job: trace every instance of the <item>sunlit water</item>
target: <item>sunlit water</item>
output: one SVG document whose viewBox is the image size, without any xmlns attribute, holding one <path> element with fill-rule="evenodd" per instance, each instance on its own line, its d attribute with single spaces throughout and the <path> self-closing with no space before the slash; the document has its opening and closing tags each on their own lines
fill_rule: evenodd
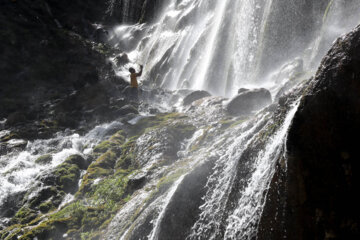
<svg viewBox="0 0 360 240">
<path fill-rule="evenodd" d="M 271 29 L 269 32 L 269 21 L 278 19 L 274 14 L 278 5 L 286 5 L 286 3 L 273 3 L 273 1 L 255 0 L 226 0 L 222 1 L 210 0 L 179 1 L 171 0 L 154 25 L 117 26 L 114 30 L 111 37 L 111 42 L 118 47 L 128 53 L 131 63 L 117 70 L 120 75 L 128 79 L 128 67 L 140 64 L 145 65 L 145 72 L 142 79 L 147 84 L 172 89 L 186 88 L 208 90 L 214 95 L 227 96 L 233 96 L 239 87 L 248 87 L 271 86 L 276 84 L 275 80 L 267 75 L 261 75 L 261 64 L 271 65 L 271 56 L 269 62 L 263 63 L 262 58 L 267 43 L 271 42 Z M 301 49 L 282 49 L 282 64 L 292 60 L 285 56 L 298 56 L 304 63 L 304 72 L 311 72 L 315 71 L 322 57 L 337 37 L 347 32 L 359 23 L 360 2 L 334 0 L 329 2 L 328 7 L 322 11 L 314 7 L 315 23 L 303 22 L 310 26 L 315 25 L 308 35 L 313 36 L 312 40 L 307 40 L 308 46 Z M 298 40 L 290 28 L 288 35 L 280 36 L 285 39 L 290 39 L 294 44 L 298 41 L 304 41 L 300 35 Z M 303 13 L 293 8 L 298 7 L 294 1 L 289 1 L 287 8 L 298 15 Z M 277 63 L 273 68 L 273 72 L 282 65 Z M 281 27 L 283 23 L 280 19 L 277 24 Z M 304 15 L 304 21 L 309 21 Z"/>
<path fill-rule="evenodd" d="M 344 17 L 350 7 L 355 12 L 360 12 L 359 4 L 354 1 L 348 6 L 335 0 L 330 1 L 319 28 L 308 49 L 299 50 L 297 59 L 284 59 L 283 66 L 275 66 L 272 72 L 265 76 L 259 76 L 264 41 L 267 24 L 276 5 L 272 1 L 256 0 L 226 0 L 222 1 L 210 0 L 169 0 L 165 9 L 154 24 L 123 25 L 114 27 L 110 41 L 116 47 L 127 53 L 131 63 L 115 69 L 118 75 L 128 79 L 128 67 L 140 68 L 138 64 L 145 64 L 145 71 L 141 81 L 150 87 L 159 87 L 175 90 L 185 88 L 207 90 L 217 96 L 234 96 L 240 87 L 267 87 L 274 98 L 284 85 L 296 79 L 293 85 L 301 88 L 302 82 L 312 76 L 321 58 L 337 37 L 354 27 L 359 21 L 354 14 Z M 191 138 L 179 143 L 181 147 L 173 164 L 159 168 L 150 174 L 151 167 L 163 158 L 161 154 L 155 155 L 144 147 L 157 133 L 155 129 L 143 135 L 136 142 L 137 148 L 142 150 L 138 158 L 142 160 L 142 169 L 136 174 L 149 174 L 147 183 L 143 188 L 135 192 L 110 223 L 105 235 L 105 239 L 134 239 L 137 235 L 144 239 L 159 239 L 163 217 L 167 212 L 174 195 L 185 178 L 195 169 L 211 159 L 214 163 L 214 167 L 208 177 L 199 216 L 189 231 L 187 239 L 253 239 L 256 235 L 258 222 L 261 216 L 270 182 L 275 170 L 274 166 L 281 156 L 287 156 L 284 147 L 287 133 L 300 101 L 300 96 L 286 110 L 282 119 L 278 121 L 276 131 L 267 138 L 261 149 L 253 150 L 253 146 L 273 124 L 274 112 L 269 110 L 260 111 L 249 117 L 240 120 L 230 129 L 222 131 L 219 122 L 226 117 L 224 110 L 227 100 L 220 97 L 207 98 L 190 107 L 183 107 L 178 104 L 176 110 L 188 115 L 192 124 L 198 129 Z M 63 162 L 69 155 L 78 154 L 85 156 L 90 153 L 93 147 L 121 124 L 115 122 L 110 124 L 100 125 L 84 136 L 73 133 L 60 133 L 54 139 L 30 141 L 24 150 L 14 151 L 0 157 L 0 206 L 9 195 L 24 191 L 34 184 L 36 176 L 54 168 Z M 161 193 L 157 192 L 157 186 L 163 177 L 177 175 L 170 187 Z M 46 165 L 35 164 L 35 160 L 45 154 L 51 154 L 53 158 L 52 162 Z M 207 132 L 215 137 L 193 148 Z M 164 97 L 158 105 L 162 105 L 168 110 L 172 108 L 168 97 Z M 255 152 L 253 158 L 247 158 L 246 153 L 251 150 Z M 150 230 L 141 232 L 143 225 L 151 226 Z M 241 188 L 233 190 L 236 182 Z M 72 196 L 68 195 L 65 201 L 71 201 Z M 1 134 L 8 134 L 2 130 Z"/>
<path fill-rule="evenodd" d="M 50 171 L 63 162 L 68 157 L 75 154 L 81 155 L 85 157 L 91 152 L 93 147 L 116 129 L 120 128 L 122 124 L 116 121 L 109 124 L 100 125 L 96 127 L 84 136 L 80 136 L 78 133 L 64 132 L 58 133 L 54 138 L 43 140 L 37 140 L 28 142 L 24 150 L 16 150 L 11 151 L 7 154 L 0 156 L 0 207 L 8 197 L 26 191 L 36 184 L 36 177 L 40 174 Z M 36 159 L 49 153 L 52 157 L 52 161 L 44 165 L 42 164 L 36 163 Z"/>
</svg>

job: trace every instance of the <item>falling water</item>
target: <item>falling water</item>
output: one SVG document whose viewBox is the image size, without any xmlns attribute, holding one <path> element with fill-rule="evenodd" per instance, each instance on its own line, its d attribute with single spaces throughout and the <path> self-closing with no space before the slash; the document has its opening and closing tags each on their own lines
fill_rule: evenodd
<svg viewBox="0 0 360 240">
<path fill-rule="evenodd" d="M 182 147 L 173 163 L 155 170 L 150 169 L 161 157 L 143 149 L 137 157 L 144 162 L 142 169 L 134 174 L 149 174 L 145 186 L 134 193 L 131 198 L 117 213 L 106 230 L 105 239 L 159 239 L 166 226 L 165 217 L 173 212 L 171 203 L 176 201 L 175 196 L 188 177 L 208 162 L 213 163 L 204 185 L 205 192 L 198 206 L 199 212 L 186 233 L 186 239 L 253 239 L 256 235 L 258 222 L 261 216 L 268 188 L 279 158 L 287 155 L 284 146 L 288 130 L 299 105 L 301 97 L 302 80 L 307 76 L 303 72 L 312 72 L 332 41 L 358 23 L 359 2 L 334 0 L 326 1 L 325 7 L 315 11 L 315 15 L 321 12 L 321 24 L 312 27 L 313 35 L 306 43 L 304 48 L 285 49 L 280 53 L 267 48 L 273 45 L 270 26 L 275 22 L 281 29 L 282 23 L 275 14 L 281 3 L 286 10 L 297 7 L 296 1 L 234 0 L 170 0 L 155 23 L 115 26 L 109 42 L 127 54 L 131 63 L 115 69 L 120 76 L 127 77 L 127 68 L 139 64 L 146 65 L 142 81 L 145 85 L 176 90 L 185 88 L 206 90 L 217 96 L 234 96 L 240 87 L 259 87 L 270 86 L 273 97 L 280 91 L 279 83 L 285 84 L 291 81 L 290 75 L 283 74 L 281 66 L 299 57 L 304 63 L 300 80 L 294 84 L 296 99 L 277 116 L 271 107 L 243 118 L 231 118 L 235 125 L 223 131 L 221 121 L 228 120 L 225 110 L 227 99 L 212 97 L 201 101 L 192 106 L 177 109 L 190 117 L 189 122 L 198 128 L 194 136 L 179 143 Z M 117 128 L 120 123 L 99 126 L 84 137 L 74 133 L 61 134 L 52 139 L 29 142 L 24 150 L 11 152 L 0 157 L 0 204 L 9 196 L 23 191 L 33 184 L 35 176 L 62 163 L 71 154 L 87 155 L 94 145 L 100 142 L 112 128 Z M 140 137 L 136 142 L 137 148 L 145 148 L 145 142 L 157 134 L 155 129 Z M 46 166 L 40 166 L 34 162 L 40 155 L 51 154 L 54 160 Z M 295 44 L 298 40 L 291 30 L 278 37 Z M 120 1 L 125 7 L 123 16 L 129 16 L 129 9 L 136 1 Z M 169 179 L 168 187 L 160 190 L 164 178 Z M 109 12 L 115 7 L 117 1 L 111 0 Z M 214 136 L 199 144 L 206 134 Z M 277 61 L 272 65 L 271 59 L 276 56 Z M 347 12 L 352 13 L 348 18 L 344 17 Z"/>
<path fill-rule="evenodd" d="M 124 32 L 124 27 L 115 28 L 112 41 L 121 49 L 128 51 L 131 62 L 145 65 L 144 83 L 170 89 L 189 88 L 196 90 L 206 90 L 215 95 L 226 96 L 233 96 L 239 87 L 250 87 L 267 86 L 273 83 L 268 76 L 268 69 L 274 70 L 295 57 L 299 57 L 305 61 L 305 71 L 315 71 L 320 60 L 336 37 L 348 31 L 358 23 L 357 16 L 360 2 L 354 1 L 321 1 L 326 4 L 310 3 L 307 10 L 300 10 L 301 4 L 293 1 L 285 2 L 257 0 L 246 0 L 242 1 L 234 0 L 216 1 L 212 0 L 178 1 L 172 0 L 167 5 L 156 23 L 148 26 L 142 25 L 128 26 Z M 301 24 L 308 26 L 307 37 L 297 30 Z M 132 31 L 130 43 L 135 46 L 129 49 L 129 38 L 122 37 Z M 120 69 L 119 74 L 123 76 L 127 75 L 127 66 Z M 282 16 L 282 12 L 277 11 L 278 7 L 288 12 L 286 16 Z M 270 27 L 276 25 L 277 30 L 273 32 Z M 292 17 L 296 17 L 296 21 L 292 22 Z M 345 12 L 349 15 L 344 19 Z M 278 49 L 275 53 L 271 48 Z M 284 41 L 284 47 L 280 46 Z"/>
<path fill-rule="evenodd" d="M 166 88 L 175 89 L 186 87 L 194 89 L 206 89 L 217 95 L 227 95 L 234 94 L 234 90 L 241 83 L 245 84 L 251 81 L 248 74 L 255 63 L 255 52 L 258 41 L 258 35 L 261 18 L 261 8 L 263 4 L 256 0 L 238 1 L 234 0 L 218 1 L 199 0 L 193 1 L 176 1 L 172 0 L 169 4 L 159 22 L 147 29 L 144 38 L 139 44 L 137 49 L 130 55 L 134 61 L 140 61 L 149 70 L 144 77 L 152 84 L 156 84 Z M 123 32 L 115 31 L 121 39 Z"/>
<path fill-rule="evenodd" d="M 149 25 L 120 26 L 115 29 L 111 42 L 128 53 L 131 63 L 117 70 L 120 75 L 126 77 L 126 69 L 136 63 L 145 64 L 144 84 L 175 90 L 185 88 L 196 90 L 207 90 L 214 95 L 225 96 L 234 96 L 240 87 L 268 87 L 274 97 L 290 82 L 293 87 L 297 86 L 297 100 L 293 100 L 282 119 L 275 124 L 271 111 L 262 112 L 238 125 L 235 129 L 221 133 L 214 130 L 218 136 L 197 151 L 181 157 L 179 161 L 188 161 L 193 166 L 198 166 L 210 159 L 216 159 L 212 172 L 208 177 L 206 190 L 198 217 L 187 234 L 187 239 L 253 239 L 256 235 L 257 227 L 266 198 L 266 194 L 278 160 L 287 155 L 284 146 L 288 130 L 299 105 L 302 82 L 313 74 L 321 58 L 337 37 L 346 32 L 358 23 L 359 4 L 356 0 L 346 2 L 333 0 L 310 4 L 307 8 L 296 1 L 230 0 L 219 1 L 211 0 L 171 0 L 155 24 Z M 190 176 L 195 169 L 190 167 L 188 171 L 176 180 L 170 189 L 151 201 L 151 193 L 141 192 L 121 210 L 108 229 L 108 238 L 134 239 L 140 236 L 149 239 L 161 239 L 162 224 L 166 224 L 162 220 L 167 213 L 172 211 L 170 203 L 176 200 L 172 198 L 188 174 Z M 204 134 L 204 124 L 219 121 L 220 117 L 212 105 L 207 105 L 206 100 L 193 111 L 184 110 L 202 128 L 197 134 Z M 261 146 L 261 151 L 254 146 L 273 125 L 279 126 Z M 308 28 L 306 36 L 302 36 L 298 29 L 302 21 Z M 122 223 L 131 221 L 128 216 L 135 212 L 140 212 L 129 226 Z M 195 135 L 190 141 L 190 146 L 196 144 L 199 135 Z M 123 36 L 130 33 L 136 33 L 137 37 L 128 38 Z M 143 225 L 152 228 L 141 234 Z M 346 12 L 351 14 L 348 20 L 343 17 Z M 277 31 L 271 32 L 275 23 Z M 280 50 L 273 51 L 271 46 Z M 203 106 L 207 111 L 200 111 Z M 282 42 L 286 48 L 281 48 Z M 207 123 L 205 117 L 210 117 Z M 152 221 L 146 222 L 149 217 Z"/>
</svg>

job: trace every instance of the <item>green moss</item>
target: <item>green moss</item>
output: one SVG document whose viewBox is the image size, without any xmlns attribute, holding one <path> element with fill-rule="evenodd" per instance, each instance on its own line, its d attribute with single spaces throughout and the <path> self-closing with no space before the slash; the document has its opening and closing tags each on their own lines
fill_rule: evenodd
<svg viewBox="0 0 360 240">
<path fill-rule="evenodd" d="M 58 124 L 59 125 L 57 121 L 51 120 L 43 120 L 40 122 L 40 126 L 44 127 L 45 128 L 50 128 L 54 129 L 58 128 Z"/>
<path fill-rule="evenodd" d="M 42 213 L 46 213 L 50 211 L 52 209 L 54 209 L 54 206 L 52 202 L 50 201 L 40 204 L 39 208 Z"/>
<path fill-rule="evenodd" d="M 178 122 L 173 125 L 170 125 L 170 130 L 173 131 L 174 131 L 174 136 L 182 140 L 182 139 L 191 137 L 194 132 L 196 131 L 196 127 L 192 125 L 182 122 Z"/>
<path fill-rule="evenodd" d="M 54 173 L 57 179 L 57 183 L 61 188 L 63 191 L 67 192 L 71 192 L 75 190 L 80 176 L 80 170 L 77 164 L 70 164 L 65 162 L 57 167 Z"/>
<path fill-rule="evenodd" d="M 45 155 L 44 155 L 40 157 L 35 160 L 35 163 L 42 165 L 45 165 L 51 163 L 52 159 L 52 155 L 51 154 L 47 154 Z"/>
<path fill-rule="evenodd" d="M 36 211 L 33 210 L 26 206 L 25 206 L 18 210 L 18 211 L 12 220 L 12 222 L 16 223 L 17 224 L 26 224 L 30 222 L 36 218 L 37 216 L 37 215 Z"/>
<path fill-rule="evenodd" d="M 137 165 L 135 161 L 135 155 L 134 151 L 135 151 L 137 137 L 131 137 L 126 143 L 121 146 L 121 155 L 119 159 L 117 161 L 115 167 L 116 169 L 120 169 L 119 168 L 127 170 L 128 169 L 135 168 L 138 166 Z"/>
<path fill-rule="evenodd" d="M 15 133 L 11 132 L 10 134 L 6 135 L 5 136 L 1 138 L 1 142 L 6 142 L 12 139 L 17 139 L 22 138 L 17 134 L 19 133 Z"/>
<path fill-rule="evenodd" d="M 129 185 L 129 175 L 134 174 L 138 166 L 136 159 L 136 142 L 138 138 L 142 134 L 161 128 L 166 127 L 166 131 L 170 131 L 171 136 L 179 140 L 190 137 L 197 128 L 186 122 L 187 117 L 177 113 L 170 113 L 142 119 L 138 123 L 126 130 L 126 134 L 122 131 L 118 132 L 111 137 L 94 148 L 93 155 L 95 160 L 87 169 L 87 174 L 84 176 L 81 187 L 76 194 L 76 200 L 56 212 L 48 213 L 55 208 L 53 202 L 54 196 L 51 201 L 43 202 L 38 206 L 41 212 L 49 214 L 38 216 L 30 229 L 28 225 L 20 225 L 19 229 L 23 229 L 22 239 L 32 239 L 36 237 L 39 239 L 47 239 L 61 237 L 66 232 L 69 239 L 100 239 L 102 232 L 108 225 L 119 210 L 125 203 L 131 199 L 134 190 Z M 66 192 L 69 191 L 70 186 L 77 186 L 77 182 L 80 175 L 80 171 L 84 158 L 71 157 L 62 164 L 57 167 L 54 173 L 56 177 L 58 186 Z M 166 190 L 175 181 L 184 174 L 184 170 L 177 170 L 160 180 L 158 185 L 152 190 L 155 194 Z M 95 179 L 99 179 L 95 185 L 93 183 Z M 38 223 L 46 218 L 46 220 L 38 224 Z M 19 212 L 19 217 L 22 216 Z"/>
<path fill-rule="evenodd" d="M 105 141 L 104 141 L 95 147 L 93 151 L 96 154 L 102 154 L 110 150 L 114 151 L 115 152 L 119 149 L 119 145 L 120 146 L 125 142 L 126 138 L 125 134 L 123 130 L 120 130 L 109 139 Z"/>
<path fill-rule="evenodd" d="M 15 224 L 11 226 L 2 231 L 0 231 L 0 239 L 13 240 L 17 240 L 19 235 L 23 234 L 22 233 L 22 225 L 16 224 Z"/>
<path fill-rule="evenodd" d="M 43 239 L 58 239 L 63 236 L 64 231 L 67 227 L 67 222 L 68 224 L 69 219 L 51 219 L 51 220 L 40 223 L 37 227 L 33 228 L 29 231 L 19 238 L 19 240 L 33 240 L 34 238 Z"/>
<path fill-rule="evenodd" d="M 132 125 L 131 134 L 133 136 L 137 136 L 142 134 L 147 131 L 151 131 L 153 128 L 157 128 L 162 127 L 167 123 L 171 122 L 175 120 L 178 120 L 187 118 L 188 117 L 184 115 L 179 113 L 164 113 L 162 114 L 158 114 L 158 115 L 145 118 L 141 119 L 138 123 L 133 126 Z"/>
<path fill-rule="evenodd" d="M 113 144 L 109 141 L 105 141 L 95 147 L 93 151 L 96 153 L 104 153 L 108 151 L 112 146 L 113 148 Z"/>
<path fill-rule="evenodd" d="M 97 201 L 110 203 L 111 202 L 117 202 L 127 197 L 125 196 L 124 196 L 128 181 L 127 177 L 125 176 L 128 174 L 119 174 L 106 179 L 105 179 L 95 186 L 93 191 L 87 195 L 91 195 L 93 199 Z"/>
</svg>

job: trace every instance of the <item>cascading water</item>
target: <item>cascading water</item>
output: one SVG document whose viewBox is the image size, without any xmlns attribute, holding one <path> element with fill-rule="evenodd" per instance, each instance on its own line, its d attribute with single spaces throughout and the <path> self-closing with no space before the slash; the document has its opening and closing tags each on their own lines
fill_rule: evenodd
<svg viewBox="0 0 360 240">
<path fill-rule="evenodd" d="M 140 38 L 130 40 L 139 44 L 129 52 L 130 60 L 134 63 L 139 62 L 145 65 L 146 71 L 144 78 L 144 84 L 171 89 L 188 88 L 196 90 L 207 90 L 216 95 L 233 96 L 239 87 L 268 87 L 274 96 L 280 93 L 282 87 L 290 83 L 293 79 L 303 80 L 310 77 L 315 70 L 325 52 L 337 37 L 356 25 L 358 18 L 354 15 L 360 12 L 359 3 L 355 1 L 325 1 L 304 6 L 308 3 L 251 0 L 243 1 L 170 1 L 157 23 L 150 26 L 143 25 L 131 26 L 116 30 L 112 39 L 121 50 L 129 39 L 119 38 L 128 32 L 139 31 Z M 145 197 L 136 196 L 140 200 L 129 203 L 109 227 L 107 236 L 111 239 L 135 239 L 141 237 L 152 239 L 166 239 L 166 228 L 173 228 L 172 224 L 165 221 L 174 210 L 171 203 L 176 201 L 175 196 L 183 181 L 199 166 L 209 159 L 215 160 L 214 166 L 207 179 L 206 192 L 202 199 L 202 203 L 198 207 L 200 211 L 195 220 L 185 234 L 176 233 L 178 239 L 256 239 L 257 226 L 265 203 L 267 190 L 279 159 L 286 158 L 285 142 L 288 129 L 299 105 L 301 84 L 295 95 L 299 95 L 288 108 L 279 125 L 273 122 L 273 113 L 265 112 L 247 120 L 237 128 L 219 135 L 211 142 L 207 142 L 203 148 L 186 156 L 182 156 L 179 161 L 191 162 L 191 170 L 179 175 L 173 186 L 153 200 L 147 192 Z M 267 130 L 275 125 L 276 129 L 267 140 L 260 145 L 261 150 L 254 147 Z M 213 117 L 200 110 L 189 113 L 203 128 L 205 124 L 195 116 L 203 115 Z M 129 222 L 128 212 L 139 212 L 131 226 L 120 224 L 121 221 Z M 306 36 L 300 36 L 301 32 L 296 32 L 302 22 L 309 27 Z M 282 41 L 289 50 L 284 49 L 282 53 L 272 51 L 269 47 L 274 46 L 281 48 Z M 278 32 L 282 35 L 274 37 L 270 27 L 277 23 Z M 125 76 L 128 65 L 118 70 L 120 75 Z M 294 21 L 282 22 L 290 15 L 295 14 Z M 343 19 L 344 9 L 352 16 L 347 19 Z M 282 25 L 294 28 L 281 31 Z M 190 146 L 196 144 L 196 137 L 191 140 Z M 287 16 L 280 16 L 282 11 L 288 11 Z M 312 19 L 306 19 L 306 15 L 300 11 L 305 11 Z M 272 63 L 272 56 L 274 60 L 271 71 L 268 70 Z M 293 63 L 281 66 L 295 59 Z M 295 87 L 299 81 L 291 84 Z M 285 40 L 276 42 L 281 38 Z"/>
<path fill-rule="evenodd" d="M 30 142 L 21 142 L 27 146 L 23 149 L 13 149 L 7 153 L 0 156 L 0 208 L 2 209 L 3 205 L 9 204 L 11 205 L 12 198 L 17 195 L 25 194 L 27 190 L 36 185 L 40 181 L 35 177 L 50 171 L 63 162 L 68 157 L 72 155 L 77 154 L 85 156 L 91 152 L 93 147 L 101 141 L 105 137 L 115 129 L 119 128 L 122 124 L 116 121 L 112 123 L 100 125 L 96 127 L 84 136 L 80 136 L 79 134 L 70 132 L 58 133 L 56 137 L 45 140 L 37 140 Z M 35 161 L 40 157 L 46 155 L 51 156 L 51 161 L 48 161 L 46 164 Z M 0 225 L 8 220 L 4 216 L 5 212 L 0 213 Z"/>
<path fill-rule="evenodd" d="M 145 76 L 149 82 L 166 88 L 175 89 L 186 87 L 194 89 L 206 89 L 218 95 L 230 95 L 235 93 L 234 89 L 250 82 L 250 69 L 255 66 L 256 47 L 258 43 L 258 35 L 261 18 L 261 6 L 264 4 L 259 1 L 236 1 L 232 0 L 220 1 L 200 1 L 172 1 L 165 10 L 165 14 L 161 16 L 158 23 L 146 30 L 145 37 L 140 43 L 136 51 L 129 56 L 135 61 L 141 61 L 149 71 Z M 124 32 L 119 29 L 117 33 L 121 38 Z M 119 46 L 126 45 L 125 41 Z"/>
<path fill-rule="evenodd" d="M 128 50 L 129 41 L 136 46 L 129 55 L 131 61 L 145 65 L 144 83 L 171 89 L 188 88 L 199 90 L 207 90 L 216 95 L 233 96 L 240 87 L 268 86 L 271 82 L 268 77 L 270 67 L 272 72 L 283 64 L 298 56 L 307 62 L 305 71 L 314 71 L 320 60 L 336 37 L 348 31 L 356 25 L 359 2 L 355 1 L 322 1 L 318 3 L 304 2 L 305 3 L 255 0 L 237 1 L 233 0 L 219 1 L 176 1 L 170 1 L 156 23 L 148 27 L 145 25 L 115 28 L 112 41 L 121 49 Z M 119 74 L 127 77 L 126 68 L 121 68 Z M 132 32 L 131 39 L 122 37 Z M 345 9 L 348 17 L 342 17 Z M 300 28 L 302 23 L 307 29 Z"/>
<path fill-rule="evenodd" d="M 188 107 L 184 106 L 173 109 L 187 116 L 173 119 L 160 128 L 149 128 L 132 142 L 138 169 L 126 177 L 134 182 L 146 179 L 141 187 L 129 193 L 128 200 L 124 201 L 101 233 L 105 239 L 255 239 L 270 183 L 280 159 L 286 159 L 285 145 L 287 133 L 300 102 L 305 80 L 311 76 L 322 56 L 335 38 L 357 24 L 360 5 L 358 1 L 325 0 L 308 5 L 310 1 L 248 0 L 170 0 L 154 24 L 123 25 L 115 27 L 109 42 L 128 55 L 130 63 L 115 69 L 118 75 L 128 79 L 127 68 L 138 63 L 146 65 L 142 83 L 150 87 L 174 90 L 206 90 L 219 97 L 205 98 Z M 72 154 L 88 155 L 92 152 L 93 147 L 115 130 L 126 128 L 122 123 L 115 122 L 99 126 L 84 136 L 71 133 L 63 133 L 52 139 L 29 142 L 23 150 L 16 149 L 0 156 L 0 209 L 10 196 L 23 193 L 36 183 L 35 177 L 57 166 Z M 246 116 L 234 117 L 226 114 L 227 97 L 236 95 L 238 88 L 267 87 L 273 95 L 274 105 Z M 194 126 L 196 130 L 191 138 L 179 140 L 170 129 L 180 123 Z M 130 9 L 139 1 L 114 1 L 110 1 L 109 14 L 120 3 L 124 11 L 122 22 L 127 22 L 131 13 Z M 150 104 L 167 105 L 163 110 L 175 106 L 179 91 L 172 91 L 176 97 L 164 96 L 158 99 L 162 103 Z M 39 165 L 34 160 L 45 154 L 50 154 L 53 160 L 45 165 Z M 303 20 L 310 31 L 304 36 L 297 32 Z M 276 101 L 287 92 L 291 92 L 283 106 L 278 106 Z M 91 186 L 96 185 L 106 177 L 101 176 L 95 179 Z M 292 14 L 296 14 L 294 22 L 284 22 Z M 176 140 L 176 148 L 165 143 Z M 0 214 L 1 224 L 9 220 Z M 126 123 L 135 124 L 142 116 Z M 94 202 L 84 200 L 87 207 Z M 344 18 L 345 13 L 351 13 L 350 18 Z M 69 196 L 63 202 L 71 201 L 73 197 Z M 7 135 L 7 131 L 1 131 L 0 135 Z M 311 21 L 305 17 L 312 14 Z M 285 48 L 280 51 L 282 45 L 290 48 Z"/>
</svg>

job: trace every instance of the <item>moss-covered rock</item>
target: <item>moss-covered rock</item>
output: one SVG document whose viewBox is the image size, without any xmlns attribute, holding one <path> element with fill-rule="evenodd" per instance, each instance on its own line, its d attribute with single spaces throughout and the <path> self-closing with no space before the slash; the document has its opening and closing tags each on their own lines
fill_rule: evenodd
<svg viewBox="0 0 360 240">
<path fill-rule="evenodd" d="M 77 184 L 80 176 L 80 168 L 75 164 L 63 163 L 57 167 L 54 173 L 56 177 L 56 182 L 59 187 L 66 192 L 75 192 L 77 188 Z"/>
<path fill-rule="evenodd" d="M 27 239 L 59 239 L 64 235 L 68 239 L 98 239 L 120 208 L 130 199 L 134 192 L 143 186 L 147 180 L 146 174 L 141 175 L 138 171 L 142 154 L 146 151 L 150 153 L 159 151 L 168 156 L 173 155 L 181 148 L 180 142 L 187 138 L 191 137 L 196 129 L 185 115 L 174 113 L 169 113 L 142 119 L 135 125 L 129 125 L 127 129 L 117 132 L 112 136 L 95 147 L 89 159 L 95 159 L 88 167 L 90 160 L 86 161 L 82 156 L 74 155 L 69 157 L 44 179 L 39 179 L 47 186 L 38 196 L 31 198 L 24 209 L 18 213 L 13 224 L 19 224 L 11 232 L 14 238 Z M 167 187 L 181 175 L 174 176 L 169 176 L 160 181 L 157 192 L 165 191 Z M 74 201 L 58 211 L 54 211 L 61 203 L 66 193 L 76 193 Z M 150 136 L 148 146 L 140 150 L 137 141 L 144 136 Z M 81 188 L 77 189 L 80 174 L 82 169 L 88 169 L 82 180 Z M 166 164 L 167 160 L 159 159 L 158 166 Z M 164 141 L 167 136 L 169 140 L 169 146 Z M 4 234 L 9 234 L 9 228 L 4 230 Z M 29 219 L 23 218 L 29 215 Z"/>
<path fill-rule="evenodd" d="M 125 134 L 124 133 L 122 129 L 115 134 L 108 140 L 104 141 L 95 147 L 93 151 L 95 155 L 97 155 L 105 153 L 109 150 L 111 150 L 114 152 L 118 152 L 120 148 L 121 145 L 125 142 L 126 138 Z"/>
<path fill-rule="evenodd" d="M 50 210 L 54 208 L 54 206 L 52 202 L 50 201 L 40 204 L 39 208 L 42 213 L 46 213 L 50 211 Z"/>
<path fill-rule="evenodd" d="M 45 187 L 40 190 L 36 195 L 29 200 L 29 206 L 33 209 L 38 209 L 38 206 L 43 202 L 48 200 L 54 196 L 58 195 L 58 191 L 56 187 L 54 186 L 51 187 Z"/>
<path fill-rule="evenodd" d="M 37 217 L 37 215 L 36 211 L 33 210 L 28 207 L 24 206 L 17 212 L 15 216 L 12 220 L 12 223 L 23 224 L 29 223 Z"/>
<path fill-rule="evenodd" d="M 63 163 L 70 164 L 74 164 L 78 166 L 79 168 L 83 170 L 87 168 L 88 167 L 88 163 L 87 162 L 82 156 L 78 155 L 73 155 L 69 157 L 65 160 L 65 162 Z"/>
<path fill-rule="evenodd" d="M 51 163 L 52 159 L 52 155 L 51 154 L 48 154 L 41 156 L 35 160 L 35 163 L 42 165 L 45 165 Z"/>
</svg>

